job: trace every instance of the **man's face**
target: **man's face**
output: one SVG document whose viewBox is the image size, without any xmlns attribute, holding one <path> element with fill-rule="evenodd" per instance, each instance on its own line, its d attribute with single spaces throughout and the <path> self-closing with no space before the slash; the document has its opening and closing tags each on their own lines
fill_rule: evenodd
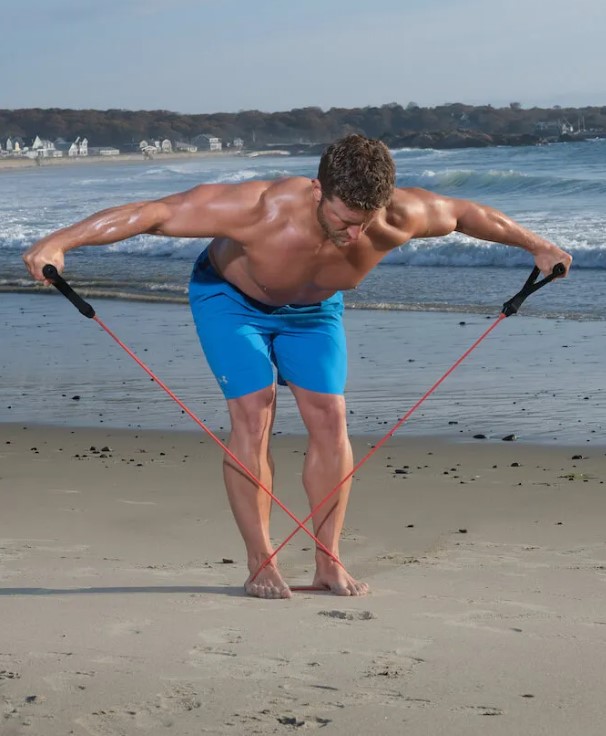
<svg viewBox="0 0 606 736">
<path fill-rule="evenodd" d="M 326 238 L 339 247 L 345 247 L 353 244 L 358 241 L 364 231 L 374 218 L 377 213 L 348 208 L 338 197 L 327 198 L 322 196 L 317 209 L 317 218 Z"/>
</svg>

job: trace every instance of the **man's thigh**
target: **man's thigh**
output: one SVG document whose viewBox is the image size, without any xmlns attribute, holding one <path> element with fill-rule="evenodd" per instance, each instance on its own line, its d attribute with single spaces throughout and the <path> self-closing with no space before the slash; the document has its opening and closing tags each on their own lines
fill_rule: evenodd
<svg viewBox="0 0 606 736">
<path fill-rule="evenodd" d="M 271 356 L 271 340 L 268 334 L 243 311 L 241 306 L 226 295 L 220 294 L 195 305 L 192 302 L 192 311 L 198 335 L 207 361 L 226 399 L 234 399 L 270 386 L 274 383 L 274 372 Z"/>
<path fill-rule="evenodd" d="M 318 319 L 302 319 L 293 323 L 290 328 L 279 333 L 273 340 L 273 351 L 280 375 L 287 381 L 306 390 L 326 394 L 344 394 L 347 375 L 347 353 L 345 333 L 341 313 L 318 314 Z"/>
</svg>

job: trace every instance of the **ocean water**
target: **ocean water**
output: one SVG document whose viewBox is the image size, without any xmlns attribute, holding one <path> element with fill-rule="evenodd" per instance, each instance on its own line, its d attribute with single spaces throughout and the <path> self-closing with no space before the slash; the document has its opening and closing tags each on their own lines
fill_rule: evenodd
<svg viewBox="0 0 606 736">
<path fill-rule="evenodd" d="M 606 263 L 606 139 L 535 147 L 449 150 L 394 150 L 399 186 L 423 187 L 449 196 L 473 199 L 496 207 L 571 252 L 574 258 L 572 276 L 537 293 L 524 306 L 524 314 L 575 319 L 604 319 L 606 301 L 602 280 Z M 36 291 L 21 263 L 20 254 L 40 237 L 104 208 L 130 201 L 156 198 L 204 183 L 270 179 L 292 175 L 315 176 L 318 160 L 314 157 L 223 158 L 139 162 L 131 164 L 105 163 L 0 171 L 0 253 L 4 260 L 0 278 L 0 291 Z M 496 310 L 521 287 L 533 265 L 530 255 L 520 249 L 479 241 L 457 233 L 447 237 L 414 241 L 389 254 L 356 290 L 345 294 L 348 307 L 395 310 L 477 312 Z M 184 302 L 191 264 L 206 242 L 198 239 L 174 239 L 145 235 L 112 246 L 79 249 L 68 256 L 65 278 L 89 296 Z"/>
<path fill-rule="evenodd" d="M 529 297 L 516 317 L 505 320 L 399 431 L 466 440 L 481 432 L 494 441 L 514 432 L 521 441 L 606 444 L 604 365 L 606 361 L 606 271 L 606 140 L 525 148 L 466 149 L 457 151 L 395 150 L 399 186 L 416 186 L 493 205 L 573 253 L 572 274 Z M 0 422 L 190 430 L 196 427 L 94 322 L 82 318 L 56 291 L 39 287 L 28 277 L 21 260 L 22 252 L 39 238 L 99 210 L 129 201 L 156 198 L 206 182 L 233 182 L 296 175 L 315 176 L 317 158 L 273 157 L 252 159 L 227 157 L 195 160 L 84 164 L 0 171 L 0 336 Z M 383 434 L 393 425 L 488 327 L 504 302 L 520 289 L 534 265 L 526 252 L 453 234 L 449 237 L 415 241 L 391 253 L 356 290 L 345 293 L 350 365 L 347 393 L 349 428 L 355 434 Z M 203 359 L 185 300 L 191 266 L 205 241 L 142 236 L 112 246 L 79 249 L 68 255 L 65 278 L 92 303 L 101 319 L 214 431 L 226 431 L 229 424 L 224 401 Z M 286 388 L 280 391 L 275 429 L 284 433 L 304 433 L 294 400 Z"/>
</svg>

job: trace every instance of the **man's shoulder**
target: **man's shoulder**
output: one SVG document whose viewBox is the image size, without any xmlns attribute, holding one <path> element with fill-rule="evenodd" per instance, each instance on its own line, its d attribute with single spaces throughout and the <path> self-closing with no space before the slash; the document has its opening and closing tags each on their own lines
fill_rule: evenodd
<svg viewBox="0 0 606 736">
<path fill-rule="evenodd" d="M 238 183 L 224 184 L 225 188 L 234 192 L 253 193 L 265 198 L 296 197 L 301 195 L 307 191 L 311 185 L 311 180 L 307 178 L 291 176 L 268 180 L 254 180 Z"/>
<path fill-rule="evenodd" d="M 266 183 L 268 184 L 268 191 L 272 191 L 278 193 L 289 193 L 296 194 L 307 191 L 311 185 L 311 181 L 309 178 L 300 176 L 290 176 L 276 179 Z"/>
<path fill-rule="evenodd" d="M 431 218 L 432 212 L 441 199 L 441 196 L 428 190 L 416 187 L 395 189 L 391 200 L 385 211 L 384 224 L 389 241 L 402 243 L 421 234 L 427 230 L 427 223 Z"/>
<path fill-rule="evenodd" d="M 387 209 L 388 217 L 397 219 L 401 217 L 407 218 L 424 210 L 429 203 L 435 199 L 437 195 L 425 189 L 413 187 L 407 188 L 396 188 Z"/>
<path fill-rule="evenodd" d="M 418 187 L 405 187 L 400 188 L 395 188 L 392 203 L 394 205 L 427 201 L 435 198 L 437 195 L 429 190 Z"/>
<path fill-rule="evenodd" d="M 309 193 L 311 186 L 311 180 L 304 177 L 285 177 L 267 182 L 262 194 L 262 198 L 266 204 L 273 204 L 282 208 L 292 207 L 296 209 Z"/>
</svg>

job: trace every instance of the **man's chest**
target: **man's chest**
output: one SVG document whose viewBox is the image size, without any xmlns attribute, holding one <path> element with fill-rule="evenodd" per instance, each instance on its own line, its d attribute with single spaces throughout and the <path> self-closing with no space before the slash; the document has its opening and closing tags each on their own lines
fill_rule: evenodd
<svg viewBox="0 0 606 736">
<path fill-rule="evenodd" d="M 354 244 L 342 247 L 337 246 L 330 242 L 319 244 L 297 243 L 291 244 L 265 242 L 263 249 L 250 249 L 247 254 L 247 269 L 250 276 L 260 287 L 270 290 L 288 290 L 300 288 L 306 288 L 335 291 L 355 288 L 381 259 L 384 254 L 376 250 L 368 238 L 363 238 Z"/>
</svg>

